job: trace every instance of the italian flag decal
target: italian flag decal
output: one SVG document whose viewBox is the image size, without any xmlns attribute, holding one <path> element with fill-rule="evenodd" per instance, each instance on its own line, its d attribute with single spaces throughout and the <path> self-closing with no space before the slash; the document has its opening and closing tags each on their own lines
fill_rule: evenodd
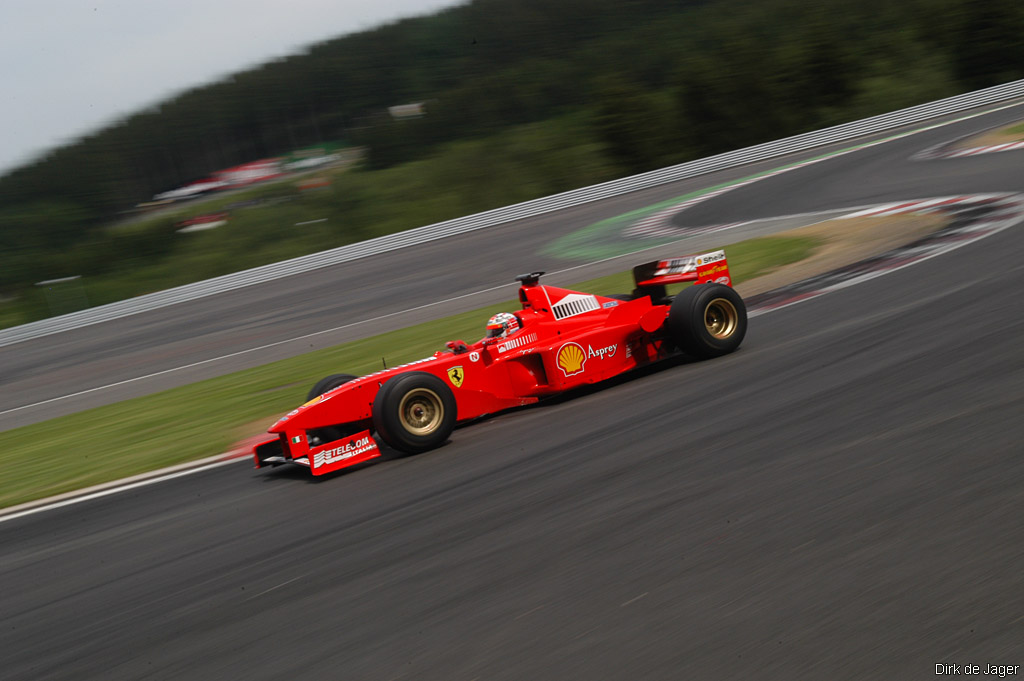
<svg viewBox="0 0 1024 681">
<path fill-rule="evenodd" d="M 293 436 L 291 439 L 291 443 L 296 444 L 297 444 L 301 443 L 302 437 L 300 436 Z"/>
</svg>

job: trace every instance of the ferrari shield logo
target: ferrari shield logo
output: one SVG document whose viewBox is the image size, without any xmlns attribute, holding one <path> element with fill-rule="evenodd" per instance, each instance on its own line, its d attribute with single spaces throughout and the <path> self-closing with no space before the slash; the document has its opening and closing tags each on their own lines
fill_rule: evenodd
<svg viewBox="0 0 1024 681">
<path fill-rule="evenodd" d="M 463 366 L 456 366 L 448 369 L 447 372 L 449 378 L 453 385 L 458 388 L 463 384 L 464 377 Z"/>
</svg>

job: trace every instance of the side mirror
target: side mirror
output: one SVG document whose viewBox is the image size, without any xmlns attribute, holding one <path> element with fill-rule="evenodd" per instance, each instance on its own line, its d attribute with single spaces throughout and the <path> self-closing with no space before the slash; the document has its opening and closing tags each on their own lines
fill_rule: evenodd
<svg viewBox="0 0 1024 681">
<path fill-rule="evenodd" d="M 455 340 L 453 341 L 448 341 L 446 344 L 446 348 L 453 352 L 455 355 L 466 353 L 468 350 L 468 346 L 464 341 L 460 340 Z"/>
</svg>

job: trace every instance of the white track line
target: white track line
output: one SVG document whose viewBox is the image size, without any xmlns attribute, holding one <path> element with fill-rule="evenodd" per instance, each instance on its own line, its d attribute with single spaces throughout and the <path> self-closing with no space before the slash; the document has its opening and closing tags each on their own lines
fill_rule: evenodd
<svg viewBox="0 0 1024 681">
<path fill-rule="evenodd" d="M 223 460 L 197 467 L 184 470 L 179 470 L 133 482 L 121 484 L 113 483 L 113 486 L 98 486 L 93 492 L 85 491 L 83 495 L 49 502 L 42 500 L 35 502 L 30 502 L 0 512 L 0 523 L 31 515 L 96 499 L 147 486 L 169 480 L 209 470 L 244 460 L 240 458 Z M 36 503 L 44 504 L 28 508 Z"/>
</svg>

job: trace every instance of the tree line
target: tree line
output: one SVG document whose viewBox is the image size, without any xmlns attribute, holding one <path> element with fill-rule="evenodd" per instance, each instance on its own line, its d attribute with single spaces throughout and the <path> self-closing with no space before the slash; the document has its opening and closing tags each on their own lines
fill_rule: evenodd
<svg viewBox="0 0 1024 681">
<path fill-rule="evenodd" d="M 590 137 L 618 175 L 639 172 L 1019 78 L 1024 74 L 1024 2 L 1004 0 L 752 0 L 475 0 L 428 16 L 405 20 L 311 46 L 305 53 L 274 61 L 179 95 L 42 156 L 0 178 L 0 294 L 10 294 L 33 281 L 110 267 L 109 259 L 143 260 L 169 257 L 175 245 L 167 233 L 110 236 L 105 227 L 127 209 L 159 192 L 202 178 L 217 169 L 338 139 L 368 148 L 364 174 L 431 157 L 453 141 L 485 138 L 519 126 L 574 116 L 587 121 Z M 425 116 L 393 119 L 387 107 L 423 101 Z"/>
</svg>

